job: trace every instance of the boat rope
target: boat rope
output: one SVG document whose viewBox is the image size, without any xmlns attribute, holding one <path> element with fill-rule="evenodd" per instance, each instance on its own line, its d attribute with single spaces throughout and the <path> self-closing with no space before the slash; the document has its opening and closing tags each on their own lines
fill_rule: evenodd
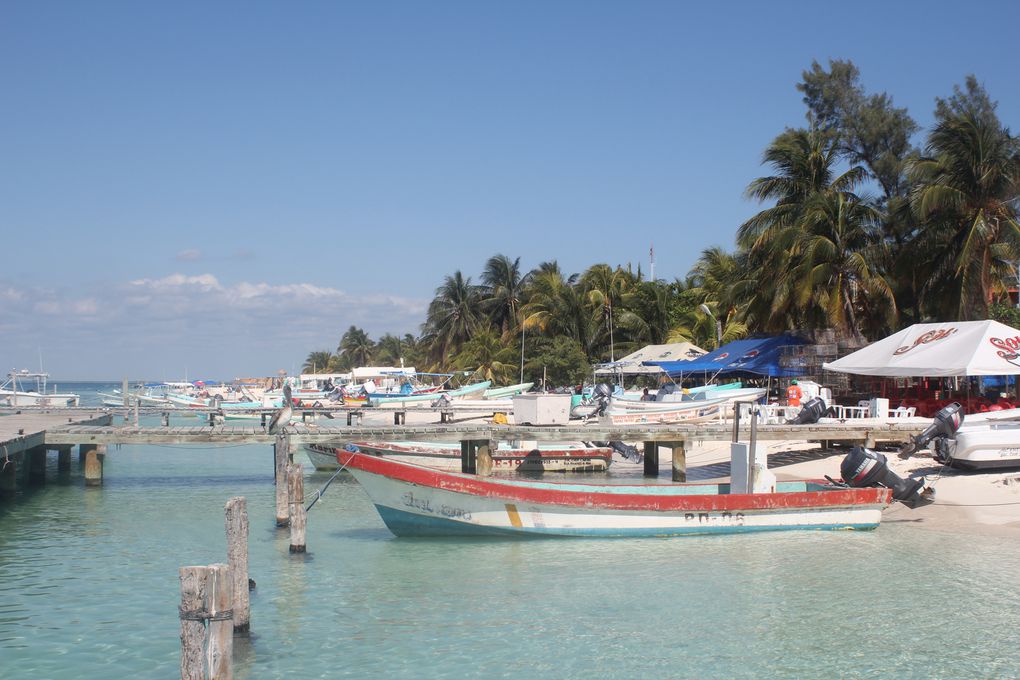
<svg viewBox="0 0 1020 680">
<path fill-rule="evenodd" d="M 315 505 L 338 475 L 346 469 L 348 463 L 343 463 L 321 489 L 317 491 L 315 497 L 305 509 L 306 513 Z"/>
</svg>

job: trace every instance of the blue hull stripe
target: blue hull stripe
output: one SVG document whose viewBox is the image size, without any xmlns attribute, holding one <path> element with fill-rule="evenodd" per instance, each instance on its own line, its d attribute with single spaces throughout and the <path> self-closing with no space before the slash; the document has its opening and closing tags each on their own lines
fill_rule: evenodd
<svg viewBox="0 0 1020 680">
<path fill-rule="evenodd" d="M 430 517 L 376 505 L 378 511 L 386 525 L 394 535 L 405 537 L 448 536 L 494 536 L 528 538 L 561 536 L 568 537 L 658 537 L 738 533 L 789 530 L 875 530 L 878 524 L 828 524 L 756 526 L 725 526 L 654 528 L 634 528 L 624 529 L 616 528 L 594 529 L 544 528 L 527 527 L 517 528 L 483 526 L 437 517 Z"/>
</svg>

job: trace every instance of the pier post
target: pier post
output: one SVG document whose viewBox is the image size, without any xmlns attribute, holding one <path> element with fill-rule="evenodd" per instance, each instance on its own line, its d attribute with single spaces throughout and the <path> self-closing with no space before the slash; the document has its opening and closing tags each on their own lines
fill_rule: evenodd
<svg viewBox="0 0 1020 680">
<path fill-rule="evenodd" d="M 476 472 L 476 449 L 474 440 L 461 440 L 461 454 L 462 472 L 466 474 Z"/>
<path fill-rule="evenodd" d="M 71 463 L 71 446 L 67 445 L 62 445 L 57 447 L 58 455 L 58 472 L 66 472 L 70 471 Z"/>
<path fill-rule="evenodd" d="M 209 566 L 181 567 L 179 571 L 181 592 L 179 615 L 181 622 L 181 680 L 227 679 L 232 678 L 232 654 L 233 648 L 230 575 L 229 565 L 223 564 L 214 564 Z"/>
<path fill-rule="evenodd" d="M 659 450 L 658 442 L 654 441 L 644 441 L 644 476 L 658 476 L 659 472 Z"/>
<path fill-rule="evenodd" d="M 124 377 L 122 380 L 122 392 L 123 406 L 127 409 L 130 405 L 129 395 L 128 388 L 128 378 Z"/>
<path fill-rule="evenodd" d="M 45 446 L 38 446 L 27 450 L 26 454 L 28 458 L 28 483 L 34 485 L 41 485 L 45 483 L 45 476 L 47 456 L 47 450 Z"/>
<path fill-rule="evenodd" d="M 480 476 L 491 476 L 493 467 L 492 455 L 496 448 L 497 442 L 491 441 L 479 441 L 476 457 L 476 474 Z"/>
<path fill-rule="evenodd" d="M 287 473 L 290 444 L 288 434 L 282 433 L 277 435 L 275 446 L 276 491 L 275 498 L 276 526 L 281 527 L 287 526 L 289 522 L 288 495 L 288 486 Z"/>
<path fill-rule="evenodd" d="M 672 480 L 675 482 L 687 482 L 687 471 L 685 441 L 672 442 Z"/>
<path fill-rule="evenodd" d="M 16 494 L 17 490 L 17 469 L 18 465 L 16 455 L 6 455 L 0 458 L 0 495 L 7 496 L 12 496 Z"/>
<path fill-rule="evenodd" d="M 304 507 L 303 474 L 302 466 L 298 464 L 291 464 L 288 468 L 289 519 L 290 533 L 290 541 L 289 552 L 293 554 L 306 552 L 306 512 Z"/>
<path fill-rule="evenodd" d="M 248 559 L 248 547 L 249 523 L 245 497 L 233 497 L 225 504 L 225 519 L 228 562 L 232 575 L 233 629 L 236 634 L 247 635 L 250 629 L 250 607 Z"/>
<path fill-rule="evenodd" d="M 170 415 L 169 411 L 162 412 L 162 421 L 164 427 L 169 427 L 170 423 Z M 263 424 L 264 427 L 264 421 Z"/>
<path fill-rule="evenodd" d="M 102 484 L 104 459 L 106 451 L 106 445 L 86 444 L 81 444 L 79 447 L 80 456 L 84 451 L 84 473 L 86 486 L 98 486 Z"/>
</svg>

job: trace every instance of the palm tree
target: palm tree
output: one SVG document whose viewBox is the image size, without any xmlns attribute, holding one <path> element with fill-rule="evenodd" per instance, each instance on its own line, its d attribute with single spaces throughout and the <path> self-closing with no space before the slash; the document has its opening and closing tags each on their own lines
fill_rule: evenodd
<svg viewBox="0 0 1020 680">
<path fill-rule="evenodd" d="M 634 275 L 618 266 L 614 269 L 607 264 L 597 264 L 590 267 L 581 277 L 580 281 L 585 301 L 592 317 L 592 326 L 596 332 L 594 341 L 599 348 L 608 347 L 610 361 L 615 358 L 614 318 L 614 307 L 618 314 L 624 311 L 630 299 L 635 280 Z"/>
<path fill-rule="evenodd" d="M 515 329 L 520 324 L 519 313 L 521 298 L 527 277 L 523 277 L 520 272 L 520 258 L 511 261 L 507 256 L 500 254 L 490 258 L 487 262 L 481 276 L 480 294 L 482 307 L 486 312 L 492 324 L 502 332 L 505 338 L 516 334 Z"/>
<path fill-rule="evenodd" d="M 380 364 L 397 366 L 404 357 L 404 347 L 401 339 L 397 336 L 387 333 L 382 336 L 376 344 L 374 357 Z"/>
<path fill-rule="evenodd" d="M 513 377 L 518 369 L 518 348 L 513 344 L 506 344 L 492 328 L 486 328 L 477 332 L 462 348 L 454 366 L 459 370 L 471 370 L 473 379 L 490 380 L 495 384 L 507 384 L 514 381 Z"/>
<path fill-rule="evenodd" d="M 882 258 L 882 217 L 880 212 L 851 194 L 829 191 L 817 193 L 807 202 L 800 223 L 804 233 L 793 249 L 794 265 L 789 276 L 797 307 L 804 311 L 804 318 L 813 318 L 815 328 L 834 328 L 845 336 L 859 336 L 859 315 L 864 309 L 863 300 L 886 300 L 881 309 L 890 324 L 896 307 L 891 288 L 876 268 Z"/>
<path fill-rule="evenodd" d="M 529 282 L 525 295 L 526 301 L 521 308 L 524 328 L 529 332 L 536 332 L 549 337 L 561 335 L 569 337 L 580 345 L 586 352 L 590 350 L 591 328 L 591 319 L 585 307 L 583 298 L 579 290 L 572 282 L 577 280 L 575 275 L 565 279 L 558 266 L 540 267 L 529 274 Z"/>
<path fill-rule="evenodd" d="M 352 324 L 342 337 L 337 350 L 344 365 L 348 368 L 370 365 L 374 349 L 374 344 L 365 331 Z"/>
<path fill-rule="evenodd" d="M 333 353 L 327 350 L 311 351 L 305 360 L 302 370 L 308 373 L 327 372 L 330 365 L 334 358 Z"/>
<path fill-rule="evenodd" d="M 446 276 L 442 285 L 437 288 L 435 296 L 428 309 L 425 325 L 425 335 L 429 338 L 431 354 L 435 360 L 441 363 L 446 361 L 464 343 L 469 340 L 481 323 L 480 301 L 477 287 L 471 284 L 471 279 L 464 277 L 459 269 L 451 276 Z"/>
<path fill-rule="evenodd" d="M 914 163 L 912 175 L 917 184 L 911 198 L 912 207 L 923 224 L 915 248 L 916 252 L 928 255 L 922 293 L 929 308 L 937 308 L 948 299 L 953 303 L 952 316 L 962 320 L 986 318 L 992 293 L 998 284 L 996 273 L 1006 262 L 1015 260 L 1020 252 L 1020 225 L 1016 219 L 1020 196 L 1020 142 L 998 123 L 996 116 L 965 110 L 950 114 L 938 123 L 929 136 L 925 157 Z"/>
</svg>

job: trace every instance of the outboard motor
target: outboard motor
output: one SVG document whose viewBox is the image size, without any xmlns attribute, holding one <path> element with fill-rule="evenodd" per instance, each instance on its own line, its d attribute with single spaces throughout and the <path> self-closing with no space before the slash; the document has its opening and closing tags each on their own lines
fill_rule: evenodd
<svg viewBox="0 0 1020 680">
<path fill-rule="evenodd" d="M 904 479 L 888 468 L 886 458 L 883 454 L 857 446 L 843 460 L 840 467 L 841 475 L 845 483 L 853 488 L 882 487 L 892 489 L 894 499 L 913 509 L 934 502 L 934 489 L 926 487 L 922 480 L 912 479 Z"/>
<path fill-rule="evenodd" d="M 829 411 L 826 406 L 824 400 L 819 397 L 814 397 L 805 403 L 795 418 L 787 420 L 787 424 L 814 424 Z"/>
<path fill-rule="evenodd" d="M 943 408 L 934 415 L 933 422 L 921 434 L 913 438 L 912 442 L 905 446 L 898 454 L 900 458 L 906 458 L 916 451 L 925 447 L 934 439 L 948 439 L 953 437 L 963 423 L 964 413 L 960 404 L 955 402 Z"/>
<path fill-rule="evenodd" d="M 600 416 L 604 415 L 610 403 L 612 392 L 612 387 L 605 383 L 599 383 L 594 389 L 590 400 L 598 404 L 593 415 Z"/>
</svg>

